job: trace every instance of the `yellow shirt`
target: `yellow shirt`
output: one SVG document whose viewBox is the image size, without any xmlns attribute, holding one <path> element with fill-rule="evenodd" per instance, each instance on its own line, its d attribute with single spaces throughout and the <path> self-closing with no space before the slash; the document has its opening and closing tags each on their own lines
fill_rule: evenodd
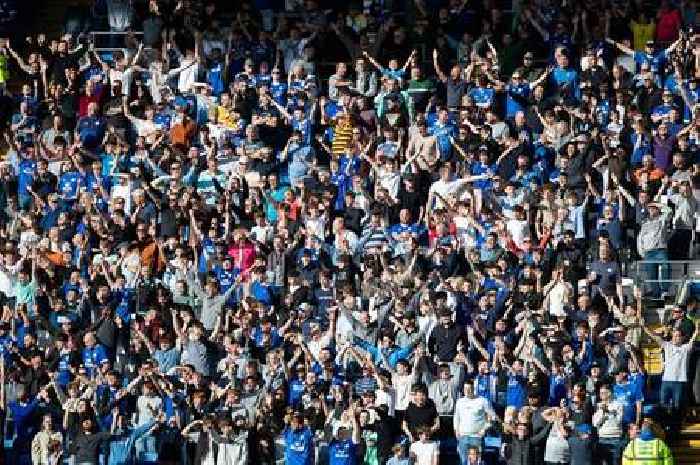
<svg viewBox="0 0 700 465">
<path fill-rule="evenodd" d="M 224 126 L 230 129 L 238 129 L 238 120 L 233 116 L 231 111 L 227 108 L 220 105 L 216 107 L 216 120 L 219 124 Z"/>
<path fill-rule="evenodd" d="M 641 24 L 631 21 L 630 23 L 630 27 L 633 33 L 633 49 L 639 51 L 643 51 L 645 47 L 646 42 L 654 40 L 656 26 L 654 22 L 651 22 L 647 24 Z"/>
<path fill-rule="evenodd" d="M 4 54 L 0 54 L 0 83 L 5 83 L 9 78 L 9 71 L 8 60 L 7 55 Z"/>
</svg>

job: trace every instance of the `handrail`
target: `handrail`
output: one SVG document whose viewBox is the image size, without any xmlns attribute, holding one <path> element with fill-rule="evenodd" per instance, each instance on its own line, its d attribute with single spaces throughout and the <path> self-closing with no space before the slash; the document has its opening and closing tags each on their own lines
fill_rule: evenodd
<svg viewBox="0 0 700 465">
<path fill-rule="evenodd" d="M 629 271 L 629 276 L 639 283 L 681 283 L 687 281 L 700 281 L 700 260 L 641 260 L 632 262 Z M 648 276 L 644 276 L 650 271 L 646 266 L 656 267 L 655 273 L 657 278 L 652 279 Z M 675 278 L 671 275 L 673 270 L 678 270 L 678 266 L 682 267 L 682 271 L 681 276 Z M 693 266 L 694 277 L 690 277 L 692 264 Z"/>
</svg>

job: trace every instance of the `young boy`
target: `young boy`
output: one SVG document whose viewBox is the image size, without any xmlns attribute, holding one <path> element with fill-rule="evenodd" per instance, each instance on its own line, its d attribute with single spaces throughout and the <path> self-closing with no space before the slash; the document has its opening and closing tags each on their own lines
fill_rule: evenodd
<svg viewBox="0 0 700 465">
<path fill-rule="evenodd" d="M 429 428 L 425 427 L 420 427 L 418 430 L 418 434 L 419 440 L 411 444 L 410 449 L 410 456 L 414 461 L 414 465 L 437 465 L 439 458 L 439 444 L 435 441 L 431 441 L 429 436 L 430 436 Z"/>
<path fill-rule="evenodd" d="M 393 456 L 387 461 L 386 465 L 411 465 L 411 459 L 407 455 L 404 447 L 400 444 L 395 444 L 392 448 Z"/>
</svg>

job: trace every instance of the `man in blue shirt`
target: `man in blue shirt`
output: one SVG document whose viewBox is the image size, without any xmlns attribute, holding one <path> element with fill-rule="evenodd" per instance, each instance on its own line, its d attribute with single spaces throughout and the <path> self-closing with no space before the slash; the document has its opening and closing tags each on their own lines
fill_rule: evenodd
<svg viewBox="0 0 700 465">
<path fill-rule="evenodd" d="M 351 432 L 345 425 L 341 425 L 336 432 L 335 438 L 331 440 L 328 446 L 329 456 L 329 465 L 353 465 L 357 464 L 357 447 L 360 442 L 360 435 L 359 414 L 354 407 L 351 407 L 348 412 L 353 424 Z"/>
<path fill-rule="evenodd" d="M 278 217 L 277 210 L 278 205 L 284 201 L 286 193 L 290 188 L 287 186 L 280 186 L 278 176 L 275 172 L 268 175 L 269 189 L 265 191 L 264 195 L 265 201 L 265 210 L 267 219 L 272 225 L 276 222 Z"/>
<path fill-rule="evenodd" d="M 487 108 L 491 106 L 493 102 L 495 95 L 495 89 L 487 87 L 488 83 L 487 77 L 481 76 L 478 81 L 478 85 L 470 90 L 468 94 L 472 99 L 477 106 L 481 108 Z"/>
<path fill-rule="evenodd" d="M 287 83 L 280 81 L 281 71 L 277 66 L 272 69 L 272 80 L 269 85 L 269 90 L 270 94 L 275 102 L 282 106 L 286 106 L 287 102 Z"/>
<path fill-rule="evenodd" d="M 250 288 L 249 293 L 253 298 L 268 308 L 272 303 L 272 295 L 269 287 L 265 282 L 264 276 L 265 268 L 261 266 L 262 267 L 255 267 L 251 269 Z"/>
<path fill-rule="evenodd" d="M 639 72 L 643 64 L 647 64 L 650 68 L 651 73 L 653 74 L 657 82 L 661 82 L 660 80 L 664 70 L 667 61 L 667 57 L 680 45 L 683 39 L 681 37 L 673 43 L 667 48 L 656 52 L 654 41 L 650 40 L 646 42 L 644 52 L 636 51 L 626 45 L 616 42 L 610 38 L 606 40 L 616 47 L 622 52 L 633 57 L 636 64 L 636 71 Z"/>
<path fill-rule="evenodd" d="M 314 445 L 313 441 L 314 435 L 311 429 L 304 425 L 304 418 L 302 412 L 295 412 L 292 416 L 287 427 L 283 432 L 283 436 L 285 444 L 285 465 L 312 465 L 314 462 Z"/>
<path fill-rule="evenodd" d="M 48 394 L 45 390 L 41 390 L 33 400 L 29 401 L 29 397 L 25 385 L 18 384 L 16 390 L 17 399 L 8 404 L 14 424 L 16 436 L 13 445 L 15 456 L 19 459 L 19 463 L 29 463 L 30 446 L 33 438 L 37 431 L 36 425 L 34 421 L 34 413 L 41 399 L 47 403 L 49 399 Z"/>
<path fill-rule="evenodd" d="M 675 107 L 673 100 L 674 98 L 672 93 L 670 89 L 664 88 L 662 95 L 662 103 L 652 108 L 651 119 L 656 125 L 665 119 L 668 119 L 670 113 Z"/>
<path fill-rule="evenodd" d="M 452 144 L 451 140 L 457 136 L 457 131 L 453 123 L 449 119 L 449 111 L 445 108 L 438 109 L 438 116 L 437 120 L 429 129 L 430 135 L 435 136 L 441 160 L 445 161 L 450 159 L 452 155 Z"/>
<path fill-rule="evenodd" d="M 519 69 L 513 72 L 510 83 L 505 83 L 497 80 L 489 75 L 490 80 L 497 85 L 505 87 L 506 97 L 506 119 L 513 121 L 517 112 L 524 112 L 529 104 L 529 100 L 531 91 L 545 81 L 545 80 L 553 68 L 547 68 L 534 82 L 528 82 Z"/>
<path fill-rule="evenodd" d="M 33 145 L 24 145 L 18 149 L 19 157 L 19 162 L 17 167 L 18 173 L 18 197 L 20 210 L 27 210 L 30 208 L 32 201 L 32 197 L 27 188 L 31 188 L 37 168 L 37 164 L 34 147 Z"/>
<path fill-rule="evenodd" d="M 631 423 L 638 422 L 641 414 L 642 404 L 643 399 L 641 393 L 633 383 L 629 382 L 627 367 L 621 366 L 618 370 L 615 376 L 616 382 L 613 387 L 613 399 L 617 402 L 623 405 L 623 415 L 622 422 L 625 427 Z"/>
<path fill-rule="evenodd" d="M 356 336 L 354 338 L 354 344 L 358 346 L 367 352 L 371 356 L 373 361 L 377 366 L 394 370 L 397 364 L 401 360 L 405 360 L 409 359 L 415 347 L 423 338 L 425 330 L 421 330 L 420 335 L 410 345 L 403 347 L 396 346 L 394 342 L 396 338 L 389 332 L 383 333 L 380 337 L 379 345 L 375 345 Z"/>
<path fill-rule="evenodd" d="M 84 187 L 84 181 L 79 172 L 75 170 L 73 161 L 66 161 L 63 166 L 64 171 L 62 175 L 60 176 L 58 184 L 58 191 L 64 202 L 71 204 L 76 200 L 81 186 Z"/>
<path fill-rule="evenodd" d="M 84 337 L 84 342 L 85 346 L 82 352 L 82 360 L 88 375 L 90 377 L 94 376 L 95 372 L 101 363 L 109 360 L 107 352 L 104 346 L 98 344 L 94 332 L 88 332 Z"/>
<path fill-rule="evenodd" d="M 581 92 L 579 84 L 579 78 L 578 73 L 574 68 L 570 66 L 570 57 L 567 49 L 561 49 L 556 56 L 557 65 L 552 71 L 550 80 L 553 87 L 560 97 L 568 104 L 574 104 L 580 100 Z"/>
<path fill-rule="evenodd" d="M 98 108 L 97 104 L 93 102 L 88 105 L 88 115 L 79 119 L 76 129 L 76 137 L 86 149 L 96 149 L 103 140 L 106 129 L 106 123 L 104 119 L 98 115 Z"/>
<path fill-rule="evenodd" d="M 288 169 L 289 181 L 292 186 L 296 186 L 307 174 L 315 158 L 314 150 L 310 145 L 303 143 L 302 135 L 300 131 L 293 131 L 287 146 L 282 155 L 288 160 Z"/>
<path fill-rule="evenodd" d="M 408 209 L 405 208 L 400 210 L 399 215 L 399 223 L 392 225 L 387 232 L 397 241 L 399 241 L 402 233 L 406 232 L 417 239 L 423 228 L 417 223 L 410 223 L 411 215 Z"/>
</svg>

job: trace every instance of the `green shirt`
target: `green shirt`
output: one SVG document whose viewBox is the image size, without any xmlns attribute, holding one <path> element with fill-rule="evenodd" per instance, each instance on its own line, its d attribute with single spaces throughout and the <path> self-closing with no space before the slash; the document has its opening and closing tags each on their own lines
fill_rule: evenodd
<svg viewBox="0 0 700 465">
<path fill-rule="evenodd" d="M 35 280 L 31 280 L 29 283 L 23 284 L 18 281 L 15 284 L 15 291 L 16 303 L 17 305 L 26 304 L 27 306 L 27 311 L 30 316 L 33 314 L 33 310 L 35 298 L 37 290 L 37 285 Z"/>
<path fill-rule="evenodd" d="M 1 54 L 0 55 L 0 83 L 5 83 L 9 78 L 9 72 L 8 59 L 7 55 Z"/>
</svg>

